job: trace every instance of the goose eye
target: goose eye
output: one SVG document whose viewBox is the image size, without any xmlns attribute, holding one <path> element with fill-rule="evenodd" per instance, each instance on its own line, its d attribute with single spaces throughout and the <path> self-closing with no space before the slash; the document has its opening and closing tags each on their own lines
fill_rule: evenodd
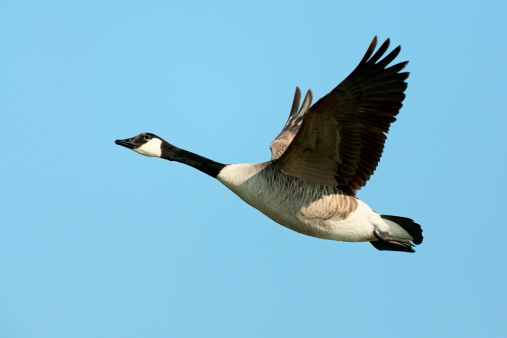
<svg viewBox="0 0 507 338">
<path fill-rule="evenodd" d="M 146 140 L 148 140 L 152 137 L 149 135 L 145 135 L 144 138 Z"/>
</svg>

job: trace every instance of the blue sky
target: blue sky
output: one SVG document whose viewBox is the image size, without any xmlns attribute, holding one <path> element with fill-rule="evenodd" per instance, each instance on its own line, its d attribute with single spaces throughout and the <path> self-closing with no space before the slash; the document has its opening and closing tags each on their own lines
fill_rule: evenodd
<svg viewBox="0 0 507 338">
<path fill-rule="evenodd" d="M 132 2 L 118 1 L 58 2 L 4 1 L 0 6 L 0 134 L 3 140 L 0 167 L 0 336 L 5 337 L 355 337 L 502 336 L 507 310 L 504 219 L 507 155 L 505 98 L 507 70 L 506 1 L 383 1 L 245 2 L 223 1 Z M 356 67 L 374 35 L 403 47 L 398 61 L 410 60 L 407 96 L 397 122 L 392 126 L 380 166 L 359 196 L 380 213 L 412 217 L 423 226 L 425 239 L 414 254 L 379 252 L 368 243 L 342 243 L 306 237 L 278 225 L 244 203 L 216 181 L 185 165 L 143 157 L 114 144 L 114 139 L 134 136 L 141 132 L 153 132 L 176 145 L 224 163 L 261 162 L 270 158 L 269 145 L 287 119 L 295 86 L 312 89 L 316 100 L 327 93 Z"/>
</svg>

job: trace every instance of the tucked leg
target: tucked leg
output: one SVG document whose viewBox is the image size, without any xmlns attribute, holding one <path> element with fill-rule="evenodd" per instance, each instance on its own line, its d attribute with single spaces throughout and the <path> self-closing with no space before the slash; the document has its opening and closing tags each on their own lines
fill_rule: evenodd
<svg viewBox="0 0 507 338">
<path fill-rule="evenodd" d="M 370 242 L 376 249 L 381 250 L 399 251 L 412 252 L 416 252 L 413 248 L 414 245 L 408 240 L 403 239 L 391 236 L 386 232 L 382 231 L 376 227 L 375 228 L 373 234 L 377 237 L 378 241 L 372 241 Z"/>
</svg>

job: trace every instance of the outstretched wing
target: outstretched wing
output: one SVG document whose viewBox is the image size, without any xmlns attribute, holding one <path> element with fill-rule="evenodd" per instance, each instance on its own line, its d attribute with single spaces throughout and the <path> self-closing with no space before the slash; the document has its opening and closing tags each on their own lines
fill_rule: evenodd
<svg viewBox="0 0 507 338">
<path fill-rule="evenodd" d="M 298 177 L 302 180 L 330 186 L 336 186 L 353 196 L 368 180 L 375 170 L 381 157 L 387 133 L 391 123 L 395 121 L 405 95 L 407 72 L 400 72 L 408 62 L 403 62 L 387 67 L 401 51 L 399 46 L 381 60 L 389 45 L 388 38 L 373 55 L 378 39 L 375 36 L 362 60 L 356 68 L 347 78 L 328 94 L 315 103 L 307 112 L 297 134 L 287 149 L 273 164 L 286 174 Z"/>
<path fill-rule="evenodd" d="M 287 148 L 294 138 L 300 128 L 304 115 L 310 106 L 312 99 L 312 92 L 309 90 L 304 98 L 303 103 L 300 109 L 298 110 L 301 97 L 300 89 L 297 86 L 291 110 L 289 117 L 285 125 L 280 133 L 273 141 L 270 146 L 272 154 L 272 160 L 279 158 Z"/>
</svg>

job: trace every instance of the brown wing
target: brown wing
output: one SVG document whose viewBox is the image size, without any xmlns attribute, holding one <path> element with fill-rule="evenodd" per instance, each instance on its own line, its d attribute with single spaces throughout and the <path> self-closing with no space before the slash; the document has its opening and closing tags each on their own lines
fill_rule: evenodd
<svg viewBox="0 0 507 338">
<path fill-rule="evenodd" d="M 303 101 L 302 107 L 298 110 L 301 97 L 301 93 L 298 87 L 296 87 L 295 94 L 289 117 L 285 125 L 280 133 L 273 141 L 270 146 L 272 154 L 272 160 L 279 158 L 287 148 L 294 138 L 300 128 L 304 115 L 310 106 L 312 99 L 312 94 L 310 90 L 307 93 Z"/>
<path fill-rule="evenodd" d="M 405 82 L 409 74 L 401 71 L 408 62 L 403 62 L 386 68 L 400 52 L 399 46 L 382 59 L 381 58 L 388 48 L 390 39 L 387 39 L 373 55 L 377 41 L 375 37 L 362 60 L 353 72 L 333 90 L 313 105 L 305 115 L 299 131 L 285 152 L 272 164 L 286 174 L 295 176 L 305 181 L 331 186 L 335 186 L 352 195 L 363 186 L 374 172 L 380 159 L 390 124 L 394 122 L 405 97 L 404 92 L 407 86 Z"/>
</svg>

